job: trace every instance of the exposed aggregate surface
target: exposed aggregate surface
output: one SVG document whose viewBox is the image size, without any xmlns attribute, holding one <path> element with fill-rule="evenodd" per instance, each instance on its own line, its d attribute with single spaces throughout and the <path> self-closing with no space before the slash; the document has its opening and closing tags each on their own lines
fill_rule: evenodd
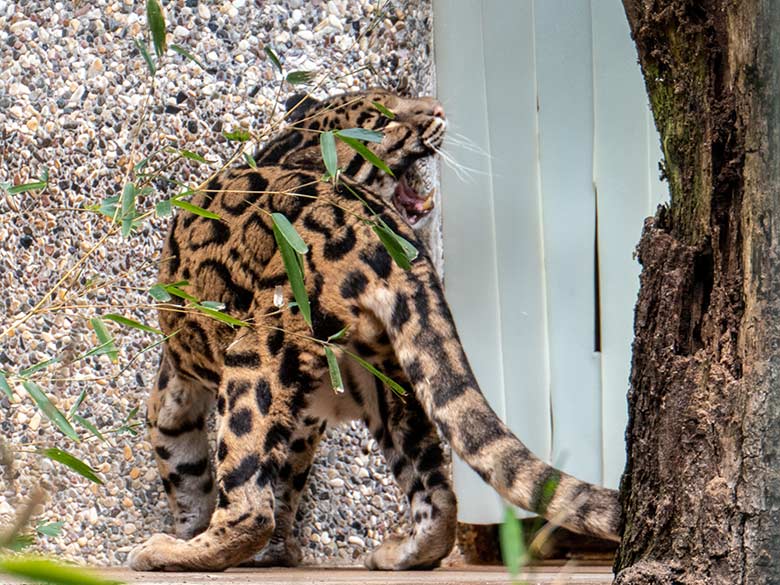
<svg viewBox="0 0 780 585">
<path fill-rule="evenodd" d="M 137 407 L 141 409 L 131 422 L 142 423 L 146 394 L 156 371 L 159 347 L 128 361 L 160 337 L 108 324 L 120 350 L 118 365 L 103 356 L 72 361 L 98 344 L 87 320 L 106 313 L 119 313 L 154 326 L 157 320 L 146 292 L 156 281 L 156 265 L 169 219 L 151 217 L 127 240 L 116 234 L 101 241 L 111 228 L 110 221 L 84 208 L 122 191 L 130 166 L 168 143 L 218 162 L 208 167 L 185 159 L 166 169 L 166 175 L 193 186 L 230 158 L 236 146 L 222 138 L 222 131 L 243 127 L 259 135 L 267 125 L 281 79 L 262 49 L 267 42 L 277 50 L 286 70 L 331 71 L 317 96 L 378 85 L 416 96 L 433 93 L 431 10 L 428 0 L 391 0 L 370 34 L 355 42 L 377 14 L 377 0 L 300 0 L 204 2 L 189 0 L 164 3 L 169 42 L 183 46 L 202 62 L 207 70 L 169 51 L 156 74 L 152 98 L 149 71 L 132 40 L 148 38 L 143 2 L 108 0 L 57 2 L 0 0 L 0 182 L 19 184 L 34 180 L 48 167 L 50 187 L 43 191 L 0 195 L 0 367 L 10 374 L 54 356 L 62 360 L 32 376 L 61 410 L 67 412 L 83 389 L 87 395 L 78 412 L 106 433 L 106 442 L 91 438 L 78 444 L 66 438 L 40 413 L 17 380 L 12 401 L 0 392 L 0 437 L 15 448 L 13 468 L 0 467 L 0 526 L 7 524 L 35 486 L 42 486 L 49 496 L 33 522 L 65 522 L 59 537 L 39 537 L 37 548 L 81 562 L 102 565 L 123 564 L 130 549 L 154 532 L 171 530 L 170 515 L 142 424 L 137 436 L 109 432 Z M 329 431 L 317 459 L 298 522 L 305 562 L 355 562 L 391 532 L 404 528 L 406 507 L 376 445 L 360 424 Z M 100 474 L 106 485 L 92 484 L 56 463 L 18 450 L 39 447 L 59 446 L 90 463 Z M 139 198 L 143 211 L 178 191 L 169 183 L 156 180 L 154 192 Z M 65 275 L 64 281 L 43 304 L 45 311 L 17 323 Z M 287 85 L 281 91 L 281 102 L 294 91 Z M 149 166 L 157 169 L 166 159 L 157 157 Z"/>
</svg>

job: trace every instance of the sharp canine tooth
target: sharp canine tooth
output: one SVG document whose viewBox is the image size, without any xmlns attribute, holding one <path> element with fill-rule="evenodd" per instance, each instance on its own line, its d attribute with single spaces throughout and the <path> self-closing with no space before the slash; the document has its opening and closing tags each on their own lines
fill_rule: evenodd
<svg viewBox="0 0 780 585">
<path fill-rule="evenodd" d="M 422 205 L 422 209 L 426 211 L 431 210 L 434 206 L 434 190 L 431 190 L 428 194 Z"/>
</svg>

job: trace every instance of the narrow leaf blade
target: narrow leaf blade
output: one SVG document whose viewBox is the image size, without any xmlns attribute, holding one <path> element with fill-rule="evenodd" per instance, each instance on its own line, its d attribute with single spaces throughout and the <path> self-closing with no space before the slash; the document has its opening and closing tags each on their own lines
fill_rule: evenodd
<svg viewBox="0 0 780 585">
<path fill-rule="evenodd" d="M 65 522 L 59 521 L 46 524 L 40 524 L 36 527 L 36 531 L 41 534 L 47 536 L 54 537 L 58 536 L 61 532 Z"/>
<path fill-rule="evenodd" d="M 340 370 L 339 365 L 334 353 L 330 347 L 324 345 L 324 349 L 328 365 L 331 383 L 335 393 L 340 394 L 344 392 L 344 387 Z"/>
<path fill-rule="evenodd" d="M 394 113 L 386 107 L 380 103 L 372 100 L 372 104 L 374 107 L 376 109 L 386 117 L 391 120 L 392 120 L 396 117 Z"/>
<path fill-rule="evenodd" d="M 265 53 L 280 73 L 283 71 L 282 66 L 278 57 L 270 45 L 264 45 L 263 49 Z"/>
<path fill-rule="evenodd" d="M 153 42 L 157 56 L 160 57 L 166 52 L 167 48 L 166 34 L 165 29 L 166 27 L 161 5 L 158 0 L 147 0 L 146 4 L 147 22 L 152 35 Z"/>
<path fill-rule="evenodd" d="M 312 71 L 293 71 L 286 76 L 286 80 L 291 84 L 295 85 L 300 84 L 310 83 L 316 76 L 316 72 Z"/>
<path fill-rule="evenodd" d="M 355 354 L 346 350 L 342 350 L 362 367 L 376 377 L 397 394 L 402 397 L 407 395 L 407 391 L 403 387 L 373 366 L 372 364 Z"/>
<path fill-rule="evenodd" d="M 335 133 L 341 137 L 353 138 L 359 140 L 376 143 L 381 143 L 384 136 L 382 132 L 363 128 L 349 128 L 351 129 L 339 130 Z"/>
<path fill-rule="evenodd" d="M 151 75 L 154 76 L 156 72 L 156 67 L 144 43 L 138 39 L 134 39 L 134 42 L 139 51 L 146 63 Z M 136 169 L 137 173 L 140 169 Z"/>
<path fill-rule="evenodd" d="M 411 268 L 411 264 L 405 253 L 403 248 L 396 238 L 394 233 L 388 230 L 381 225 L 374 225 L 371 229 L 375 232 L 386 249 L 398 266 L 405 270 L 409 270 Z"/>
<path fill-rule="evenodd" d="M 250 153 L 244 152 L 243 155 L 246 162 L 249 167 L 253 168 L 257 168 L 257 164 L 254 158 Z"/>
<path fill-rule="evenodd" d="M 8 398 L 10 401 L 13 397 L 13 392 L 7 380 L 7 376 L 5 372 L 0 371 L 0 389 Z"/>
<path fill-rule="evenodd" d="M 7 191 L 10 195 L 18 194 L 30 191 L 39 190 L 45 189 L 47 186 L 47 182 L 41 181 L 35 181 L 37 182 L 32 182 L 13 186 L 8 188 Z"/>
<path fill-rule="evenodd" d="M 0 571 L 27 580 L 55 585 L 121 585 L 116 581 L 104 579 L 93 573 L 77 567 L 60 564 L 44 558 L 27 556 L 2 556 L 0 560 Z"/>
<path fill-rule="evenodd" d="M 72 420 L 76 422 L 87 430 L 94 436 L 100 440 L 105 442 L 106 440 L 99 430 L 88 420 L 78 414 L 74 414 L 71 416 Z"/>
<path fill-rule="evenodd" d="M 172 297 L 168 291 L 161 284 L 157 284 L 152 287 L 148 291 L 151 296 L 156 300 L 160 302 L 166 302 L 170 301 Z"/>
<path fill-rule="evenodd" d="M 155 214 L 159 217 L 166 217 L 171 215 L 172 211 L 172 207 L 171 200 L 164 200 L 157 203 L 155 207 Z"/>
<path fill-rule="evenodd" d="M 194 308 L 214 319 L 221 322 L 232 326 L 243 327 L 249 327 L 248 323 L 220 311 L 203 306 L 197 303 Z"/>
<path fill-rule="evenodd" d="M 334 341 L 340 339 L 344 337 L 349 327 L 350 326 L 346 326 L 340 330 L 336 333 L 332 335 L 330 335 L 327 339 L 328 342 Z"/>
<path fill-rule="evenodd" d="M 158 329 L 148 326 L 133 319 L 128 318 L 118 314 L 108 314 L 103 316 L 103 319 L 112 321 L 121 325 L 147 332 L 163 335 L 163 332 Z"/>
<path fill-rule="evenodd" d="M 508 506 L 506 508 L 504 521 L 499 528 L 499 532 L 500 546 L 503 560 L 511 576 L 514 578 L 519 574 L 520 568 L 526 557 L 521 525 L 515 516 L 513 509 Z"/>
<path fill-rule="evenodd" d="M 338 170 L 337 150 L 336 150 L 334 134 L 331 130 L 320 134 L 320 145 L 323 159 L 327 172 L 330 177 L 335 177 Z"/>
<path fill-rule="evenodd" d="M 103 485 L 103 481 L 97 476 L 97 472 L 87 464 L 67 452 L 57 448 L 50 448 L 38 450 L 39 454 L 64 465 L 71 469 L 83 477 L 95 483 Z"/>
<path fill-rule="evenodd" d="M 188 51 L 179 45 L 175 44 L 171 44 L 170 47 L 173 51 L 181 55 L 194 63 L 199 67 L 204 70 L 206 69 L 204 65 L 193 55 Z"/>
<path fill-rule="evenodd" d="M 384 172 L 391 176 L 395 176 L 391 169 L 374 153 L 370 150 L 360 141 L 350 137 L 337 134 L 340 139 L 358 153 L 366 160 Z"/>
<path fill-rule="evenodd" d="M 311 327 L 312 326 L 310 305 L 307 291 L 305 287 L 304 280 L 300 265 L 297 258 L 297 253 L 284 237 L 274 222 L 272 227 L 277 245 L 279 247 L 283 262 L 292 290 L 295 299 L 306 323 Z"/>
<path fill-rule="evenodd" d="M 227 139 L 233 141 L 241 142 L 245 142 L 251 139 L 251 134 L 247 130 L 239 128 L 229 132 L 223 132 L 223 136 Z"/>
<path fill-rule="evenodd" d="M 32 398 L 40 410 L 68 437 L 77 442 L 80 440 L 79 436 L 60 410 L 51 402 L 41 387 L 33 381 L 25 380 L 21 383 L 25 389 Z"/>
<path fill-rule="evenodd" d="M 203 164 L 212 164 L 213 161 L 206 160 L 206 158 L 199 154 L 185 149 L 180 149 L 179 152 L 183 157 Z"/>
<path fill-rule="evenodd" d="M 283 214 L 276 212 L 271 214 L 274 225 L 278 228 L 281 233 L 294 250 L 301 254 L 305 254 L 310 250 L 302 238 L 289 221 Z"/>
<path fill-rule="evenodd" d="M 171 200 L 172 206 L 173 205 L 197 215 L 211 219 L 215 219 L 217 220 L 221 219 L 219 215 L 195 205 L 189 202 L 174 198 Z"/>
<path fill-rule="evenodd" d="M 108 356 L 112 363 L 118 363 L 118 351 L 111 336 L 100 318 L 94 316 L 90 321 L 100 344 L 106 348 L 104 353 Z"/>
<path fill-rule="evenodd" d="M 19 372 L 19 376 L 23 378 L 28 377 L 38 372 L 59 361 L 57 357 L 44 360 L 24 369 Z"/>
<path fill-rule="evenodd" d="M 121 218 L 122 224 L 122 236 L 126 238 L 131 232 L 136 215 L 135 200 L 136 202 L 136 188 L 133 182 L 128 182 L 123 189 L 122 200 Z"/>
</svg>

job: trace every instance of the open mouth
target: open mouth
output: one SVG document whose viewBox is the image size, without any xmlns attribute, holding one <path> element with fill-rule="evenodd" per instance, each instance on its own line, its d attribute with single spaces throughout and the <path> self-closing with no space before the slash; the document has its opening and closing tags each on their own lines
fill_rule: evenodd
<svg viewBox="0 0 780 585">
<path fill-rule="evenodd" d="M 396 185 L 392 199 L 394 205 L 408 223 L 413 226 L 430 213 L 434 207 L 434 189 L 421 193 L 410 185 L 405 176 L 399 179 Z"/>
</svg>

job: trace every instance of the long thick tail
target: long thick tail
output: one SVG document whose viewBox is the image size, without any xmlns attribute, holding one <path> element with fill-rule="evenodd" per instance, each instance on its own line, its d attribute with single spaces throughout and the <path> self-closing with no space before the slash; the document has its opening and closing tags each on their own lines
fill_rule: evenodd
<svg viewBox="0 0 780 585">
<path fill-rule="evenodd" d="M 620 510 L 617 492 L 581 481 L 552 467 L 534 455 L 503 423 L 484 399 L 462 347 L 439 281 L 428 262 L 416 262 L 409 272 L 393 275 L 393 283 L 378 283 L 367 296 L 372 310 L 385 326 L 401 364 L 425 410 L 458 455 L 509 502 L 574 531 L 618 541 Z"/>
</svg>

